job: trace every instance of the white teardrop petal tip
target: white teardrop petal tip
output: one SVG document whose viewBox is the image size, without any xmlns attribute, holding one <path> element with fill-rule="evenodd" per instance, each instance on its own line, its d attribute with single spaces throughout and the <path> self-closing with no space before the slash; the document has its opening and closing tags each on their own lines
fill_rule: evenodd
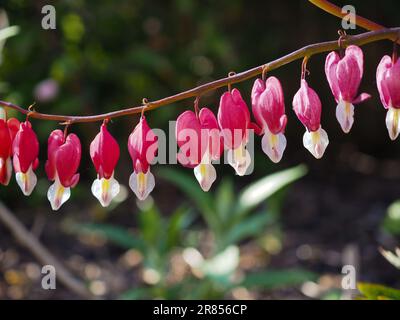
<svg viewBox="0 0 400 320">
<path fill-rule="evenodd" d="M 354 122 L 354 105 L 349 102 L 341 100 L 337 106 L 336 109 L 336 117 L 342 129 L 345 133 L 349 133 L 351 129 Z"/>
<path fill-rule="evenodd" d="M 313 132 L 306 131 L 303 137 L 303 144 L 306 149 L 310 151 L 310 152 L 315 158 L 320 159 L 323 155 L 329 143 L 328 135 L 327 134 L 325 130 L 320 127 L 317 131 L 311 131 Z"/>
<path fill-rule="evenodd" d="M 129 185 L 133 192 L 134 192 L 138 199 L 142 201 L 145 200 L 154 188 L 155 186 L 155 180 L 153 175 L 150 171 L 150 169 L 146 172 L 148 173 L 139 172 L 137 173 L 133 172 L 130 177 L 129 181 Z"/>
<path fill-rule="evenodd" d="M 118 194 L 120 190 L 120 186 L 117 180 L 112 176 L 109 180 L 104 178 L 94 180 L 94 181 L 91 188 L 92 193 L 99 201 L 102 206 L 105 207 L 109 206 L 109 205 L 114 197 L 115 198 Z"/>
<path fill-rule="evenodd" d="M 282 159 L 283 153 L 286 147 L 287 143 L 286 139 L 283 133 L 276 134 L 276 135 L 272 133 L 268 130 L 266 130 L 264 135 L 262 139 L 262 149 L 267 156 L 275 163 L 277 163 Z"/>
<path fill-rule="evenodd" d="M 23 193 L 25 196 L 29 196 L 32 192 L 35 187 L 37 182 L 37 178 L 35 174 L 32 169 L 31 165 L 26 173 L 18 172 L 16 174 L 16 180 Z"/>
<path fill-rule="evenodd" d="M 213 183 L 216 179 L 216 171 L 213 165 L 211 164 L 202 163 L 200 164 L 194 168 L 194 174 L 201 187 L 203 191 L 208 192 L 211 187 Z"/>
<path fill-rule="evenodd" d="M 247 149 L 246 148 L 245 144 L 241 144 L 238 148 L 232 150 L 232 149 L 228 150 L 227 155 L 228 162 L 235 170 L 238 176 L 244 176 L 246 173 L 248 169 L 251 164 L 251 157 Z"/>
<path fill-rule="evenodd" d="M 400 121 L 399 116 L 400 118 L 400 110 L 396 108 L 390 107 L 389 107 L 387 112 L 386 119 L 386 126 L 388 130 L 389 135 L 391 139 L 391 140 L 395 140 L 398 136 L 400 132 Z"/>
<path fill-rule="evenodd" d="M 55 182 L 50 186 L 47 193 L 47 197 L 50 203 L 53 210 L 56 211 L 70 198 L 71 192 L 69 187 L 63 187 L 58 178 L 56 178 Z"/>
</svg>

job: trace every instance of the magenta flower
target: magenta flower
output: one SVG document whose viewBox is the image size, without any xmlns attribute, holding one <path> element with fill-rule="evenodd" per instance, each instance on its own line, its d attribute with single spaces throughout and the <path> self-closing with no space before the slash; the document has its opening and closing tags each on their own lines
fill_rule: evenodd
<svg viewBox="0 0 400 320">
<path fill-rule="evenodd" d="M 298 118 L 307 129 L 303 137 L 303 146 L 307 149 L 318 159 L 322 157 L 329 142 L 327 133 L 321 126 L 320 122 L 321 120 L 321 102 L 316 92 L 308 86 L 306 80 L 302 79 L 300 88 L 293 98 L 293 108 Z"/>
<path fill-rule="evenodd" d="M 371 97 L 368 93 L 363 93 L 358 96 L 357 95 L 359 87 L 363 74 L 363 66 L 364 60 L 362 51 L 358 46 L 352 45 L 346 48 L 344 57 L 342 58 L 334 51 L 328 54 L 325 64 L 325 71 L 328 82 L 337 104 L 336 111 L 336 117 L 342 129 L 345 133 L 349 133 L 354 121 L 354 105 L 362 102 Z"/>
<path fill-rule="evenodd" d="M 252 110 L 257 123 L 261 128 L 263 134 L 262 143 L 262 149 L 274 163 L 280 162 L 287 143 L 284 133 L 287 121 L 287 117 L 285 114 L 285 108 L 283 91 L 279 80 L 274 77 L 270 77 L 265 81 L 258 79 L 254 82 L 251 96 L 252 98 Z"/>
<path fill-rule="evenodd" d="M 155 186 L 155 180 L 153 175 L 150 171 L 150 164 L 154 159 L 158 149 L 158 144 L 157 137 L 148 125 L 144 115 L 140 119 L 140 120 L 129 137 L 128 142 L 128 150 L 131 157 L 134 170 L 129 179 L 129 185 L 140 201 L 146 199 Z"/>
<path fill-rule="evenodd" d="M 112 199 L 118 195 L 120 188 L 118 181 L 114 177 L 114 171 L 120 156 L 120 149 L 118 143 L 109 132 L 107 128 L 106 120 L 101 126 L 100 131 L 93 140 L 90 145 L 90 155 L 98 176 L 94 181 L 91 188 L 92 193 L 99 201 L 102 206 L 106 207 L 111 203 Z"/>
<path fill-rule="evenodd" d="M 27 121 L 20 123 L 19 129 L 15 136 L 12 147 L 13 151 L 13 164 L 17 182 L 21 189 L 24 195 L 29 196 L 32 192 L 37 182 L 37 178 L 34 171 L 38 166 L 39 162 L 38 158 L 39 148 L 39 143 L 36 135 L 32 128 L 31 124 L 27 119 Z"/>
<path fill-rule="evenodd" d="M 400 130 L 400 60 L 393 60 L 390 56 L 385 55 L 380 62 L 377 69 L 376 76 L 377 86 L 383 106 L 388 109 L 386 117 L 386 125 L 391 139 L 395 140 L 399 134 Z"/>
<path fill-rule="evenodd" d="M 7 119 L 5 110 L 2 108 L 0 108 L 0 184 L 4 185 L 8 185 L 12 174 L 12 160 L 11 162 L 12 154 L 12 146 L 14 138 L 19 128 L 20 123 L 17 119 L 13 118 Z"/>
<path fill-rule="evenodd" d="M 197 116 L 193 111 L 185 111 L 179 116 L 176 122 L 176 135 L 177 143 L 180 148 L 178 156 L 178 161 L 183 165 L 190 168 L 194 168 L 194 174 L 200 185 L 204 191 L 208 191 L 211 187 L 212 183 L 216 180 L 216 171 L 212 164 L 212 160 L 218 160 L 223 152 L 223 142 L 221 138 L 217 120 L 215 116 L 211 110 L 207 108 L 202 108 Z"/>
<path fill-rule="evenodd" d="M 48 159 L 45 165 L 45 170 L 50 181 L 54 181 L 54 183 L 49 187 L 47 196 L 53 210 L 58 210 L 70 197 L 71 193 L 70 189 L 76 186 L 79 180 L 80 175 L 77 172 L 81 158 L 81 144 L 79 138 L 73 133 L 69 134 L 65 137 L 64 133 L 60 130 L 53 130 L 48 139 Z"/>
<path fill-rule="evenodd" d="M 218 114 L 218 121 L 224 141 L 225 148 L 228 149 L 227 158 L 229 163 L 235 170 L 238 175 L 243 176 L 246 172 L 251 163 L 251 158 L 246 146 L 248 140 L 249 130 L 253 129 L 258 135 L 261 131 L 259 127 L 250 121 L 250 113 L 247 106 L 240 93 L 236 88 L 231 91 L 226 92 L 221 96 Z"/>
</svg>

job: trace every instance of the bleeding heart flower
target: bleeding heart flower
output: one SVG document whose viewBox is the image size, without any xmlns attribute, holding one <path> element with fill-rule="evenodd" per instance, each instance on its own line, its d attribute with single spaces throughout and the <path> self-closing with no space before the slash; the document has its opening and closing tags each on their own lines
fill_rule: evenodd
<svg viewBox="0 0 400 320">
<path fill-rule="evenodd" d="M 226 92 L 221 96 L 218 114 L 218 120 L 224 141 L 225 148 L 229 150 L 227 154 L 229 164 L 233 167 L 238 175 L 243 176 L 246 172 L 251 163 L 251 158 L 246 146 L 248 139 L 248 130 L 253 129 L 256 134 L 260 134 L 261 130 L 258 126 L 250 121 L 250 113 L 247 106 L 240 93 L 236 88 L 231 91 Z"/>
<path fill-rule="evenodd" d="M 49 180 L 55 182 L 49 187 L 47 196 L 53 210 L 58 210 L 70 197 L 71 193 L 70 188 L 75 187 L 79 180 L 79 173 L 77 173 L 81 158 L 81 146 L 79 138 L 74 134 L 69 134 L 66 138 L 62 130 L 53 130 L 48 139 L 48 160 L 46 161 L 45 168 Z"/>
<path fill-rule="evenodd" d="M 200 185 L 204 191 L 208 191 L 216 178 L 216 171 L 212 164 L 212 160 L 218 160 L 223 152 L 223 141 L 220 135 L 217 119 L 211 110 L 207 108 L 202 108 L 197 116 L 193 111 L 185 111 L 179 116 L 176 122 L 176 135 L 177 143 L 180 148 L 178 155 L 178 161 L 183 165 L 190 168 L 194 168 L 194 174 Z"/>
<path fill-rule="evenodd" d="M 284 133 L 287 121 L 287 117 L 285 113 L 284 97 L 282 88 L 279 80 L 275 77 L 270 77 L 265 81 L 258 79 L 254 82 L 251 96 L 252 98 L 252 110 L 258 125 L 261 127 L 263 135 L 262 142 L 262 149 L 274 163 L 280 162 L 287 143 Z"/>
<path fill-rule="evenodd" d="M 120 150 L 117 142 L 108 131 L 107 128 L 106 122 L 104 122 L 101 127 L 100 131 L 90 145 L 90 155 L 97 172 L 97 178 L 93 183 L 91 189 L 93 194 L 100 202 L 103 207 L 107 207 L 115 196 L 119 194 L 120 188 L 118 181 L 114 177 L 114 170 L 119 158 Z"/>
<path fill-rule="evenodd" d="M 21 123 L 14 139 L 12 148 L 13 150 L 13 164 L 16 175 L 16 180 L 24 195 L 29 196 L 33 190 L 37 182 L 37 178 L 33 170 L 35 170 L 39 163 L 38 157 L 39 147 L 39 143 L 36 135 L 32 129 L 30 121 L 26 121 Z"/>
<path fill-rule="evenodd" d="M 322 157 L 329 142 L 327 133 L 321 126 L 320 122 L 321 118 L 321 102 L 316 92 L 308 86 L 306 80 L 302 79 L 300 88 L 293 98 L 293 108 L 298 118 L 307 129 L 303 137 L 303 146 L 307 149 L 318 159 Z"/>
<path fill-rule="evenodd" d="M 154 188 L 155 184 L 155 180 L 153 175 L 150 171 L 150 164 L 153 160 L 156 154 L 158 147 L 157 137 L 148 125 L 144 116 L 142 116 L 139 122 L 129 137 L 128 142 L 128 148 L 133 164 L 133 168 L 134 170 L 129 179 L 129 184 L 133 192 L 135 193 L 139 200 L 145 200 L 147 197 Z"/>
<path fill-rule="evenodd" d="M 386 55 L 381 60 L 377 69 L 376 76 L 377 86 L 383 106 L 388 109 L 386 117 L 386 125 L 391 139 L 394 140 L 398 137 L 400 130 L 400 59 L 393 59 Z"/>
<path fill-rule="evenodd" d="M 8 185 L 11 177 L 12 171 L 12 163 L 11 159 L 12 155 L 12 146 L 13 140 L 19 128 L 19 122 L 17 119 L 13 118 L 6 120 L 6 113 L 4 109 L 0 108 L 0 184 Z"/>
<path fill-rule="evenodd" d="M 354 105 L 362 102 L 371 97 L 368 93 L 363 93 L 356 97 L 363 74 L 363 66 L 364 60 L 362 51 L 359 47 L 352 45 L 346 48 L 344 57 L 342 58 L 334 51 L 328 54 L 325 64 L 325 70 L 326 76 L 335 99 L 338 104 L 336 110 L 336 117 L 341 126 L 342 130 L 347 134 L 350 130 L 354 121 Z"/>
</svg>

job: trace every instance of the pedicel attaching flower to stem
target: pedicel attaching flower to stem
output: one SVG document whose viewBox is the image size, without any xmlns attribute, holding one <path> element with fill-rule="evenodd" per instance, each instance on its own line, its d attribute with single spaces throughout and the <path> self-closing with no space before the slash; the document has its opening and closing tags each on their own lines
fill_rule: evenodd
<svg viewBox="0 0 400 320">
<path fill-rule="evenodd" d="M 120 149 L 117 142 L 107 129 L 108 120 L 104 120 L 99 132 L 91 143 L 90 146 L 90 155 L 97 173 L 97 179 L 95 179 L 92 185 L 91 190 L 93 194 L 99 201 L 103 207 L 107 207 L 115 196 L 117 196 L 120 190 L 120 186 L 118 182 L 114 177 L 114 171 L 120 156 Z"/>
<path fill-rule="evenodd" d="M 79 138 L 73 133 L 67 135 L 66 128 L 64 132 L 59 129 L 52 131 L 48 139 L 48 159 L 45 165 L 45 170 L 49 180 L 55 182 L 48 188 L 47 196 L 53 210 L 58 210 L 70 197 L 71 193 L 70 189 L 76 186 L 79 180 L 80 175 L 77 172 L 81 158 L 81 144 Z"/>
<path fill-rule="evenodd" d="M 180 148 L 177 159 L 183 166 L 194 169 L 194 174 L 200 185 L 204 191 L 208 191 L 213 183 L 216 179 L 216 171 L 212 163 L 213 160 L 218 160 L 223 152 L 223 140 L 220 134 L 217 120 L 213 112 L 209 109 L 205 107 L 198 111 L 198 98 L 195 99 L 195 112 L 189 110 L 184 112 L 177 118 L 175 136 L 176 134 L 177 143 Z"/>
<path fill-rule="evenodd" d="M 252 100 L 252 110 L 258 125 L 261 127 L 263 135 L 262 142 L 262 149 L 274 163 L 280 162 L 287 143 L 284 132 L 287 122 L 287 117 L 285 114 L 285 108 L 283 91 L 280 81 L 275 77 L 270 77 L 265 81 L 262 79 L 257 79 L 254 83 L 251 96 Z"/>
<path fill-rule="evenodd" d="M 337 104 L 336 111 L 336 117 L 342 129 L 345 133 L 349 132 L 354 122 L 354 105 L 363 102 L 371 97 L 368 93 L 361 93 L 358 97 L 357 94 L 363 74 L 364 59 L 362 50 L 357 46 L 351 45 L 346 48 L 343 58 L 337 52 L 333 51 L 327 55 L 325 65 L 325 72 L 328 82 Z"/>
</svg>

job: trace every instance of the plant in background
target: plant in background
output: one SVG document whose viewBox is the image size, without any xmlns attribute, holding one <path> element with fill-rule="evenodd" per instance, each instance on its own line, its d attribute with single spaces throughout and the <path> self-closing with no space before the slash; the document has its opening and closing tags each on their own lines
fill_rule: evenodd
<svg viewBox="0 0 400 320">
<path fill-rule="evenodd" d="M 220 185 L 214 197 L 202 191 L 198 186 L 193 184 L 191 177 L 179 171 L 166 168 L 158 171 L 158 175 L 179 187 L 195 205 L 195 211 L 180 207 L 165 219 L 151 200 L 140 210 L 137 232 L 133 233 L 124 228 L 106 224 L 88 224 L 74 225 L 74 232 L 100 234 L 125 249 L 136 249 L 143 255 L 143 273 L 152 276 L 151 285 L 142 285 L 123 294 L 124 298 L 220 298 L 238 287 L 253 288 L 269 288 L 296 285 L 316 277 L 314 273 L 300 269 L 278 270 L 261 270 L 244 274 L 244 276 L 238 277 L 238 273 L 244 273 L 239 268 L 240 252 L 239 245 L 246 239 L 256 241 L 268 231 L 271 231 L 278 222 L 278 212 L 282 197 L 271 197 L 281 189 L 303 176 L 307 172 L 303 165 L 278 172 L 265 177 L 245 188 L 236 197 L 231 180 L 226 180 Z M 175 265 L 170 261 L 177 251 L 190 270 L 185 272 L 178 282 L 168 281 Z M 206 223 L 206 228 L 194 228 L 191 224 L 195 217 L 195 213 L 199 213 Z M 262 204 L 266 199 L 270 200 L 266 209 Z M 212 239 L 211 243 L 205 239 Z"/>
</svg>

